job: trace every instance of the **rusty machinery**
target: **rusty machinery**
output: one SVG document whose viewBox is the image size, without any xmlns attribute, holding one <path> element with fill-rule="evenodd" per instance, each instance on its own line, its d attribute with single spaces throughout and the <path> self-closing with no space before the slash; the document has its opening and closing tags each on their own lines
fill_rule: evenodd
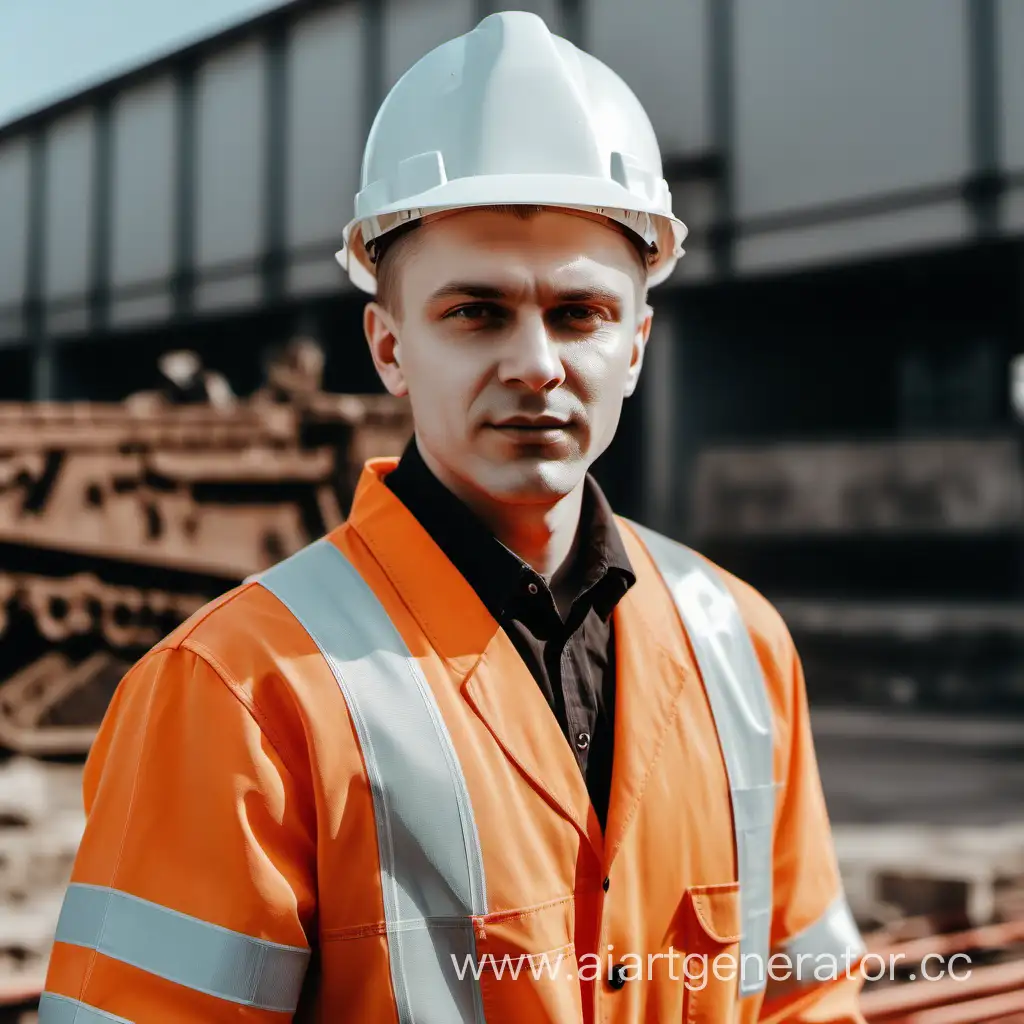
<svg viewBox="0 0 1024 1024">
<path fill-rule="evenodd" d="M 73 696 L 100 687 L 100 704 L 126 665 L 201 605 L 250 574 L 276 562 L 342 521 L 364 456 L 398 453 L 410 432 L 406 407 L 385 396 L 322 396 L 302 406 L 258 400 L 221 409 L 203 405 L 134 408 L 117 405 L 0 405 L 0 728 L 0 747 L 30 755 L 85 754 L 96 722 L 95 705 L 79 705 Z"/>
<path fill-rule="evenodd" d="M 0 1008 L 39 983 L 81 827 L 80 768 L 118 680 L 135 659 L 206 602 L 326 532 L 345 516 L 364 459 L 400 453 L 412 430 L 407 404 L 386 396 L 335 395 L 302 385 L 311 375 L 279 363 L 264 390 L 244 401 L 211 389 L 205 402 L 172 387 L 118 404 L 0 404 Z"/>
</svg>

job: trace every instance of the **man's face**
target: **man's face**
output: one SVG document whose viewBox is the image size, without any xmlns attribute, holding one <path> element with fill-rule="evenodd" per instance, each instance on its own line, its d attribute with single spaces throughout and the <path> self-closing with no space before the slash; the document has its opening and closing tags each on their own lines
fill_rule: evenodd
<svg viewBox="0 0 1024 1024">
<path fill-rule="evenodd" d="M 430 468 L 456 493 L 474 492 L 493 501 L 516 504 L 550 502 L 572 491 L 615 435 L 624 398 L 634 391 L 650 326 L 638 256 L 627 238 L 605 223 L 557 211 L 542 211 L 525 220 L 499 211 L 465 211 L 425 224 L 397 244 L 405 249 L 388 257 L 397 259 L 397 308 L 389 312 L 373 302 L 366 309 L 365 328 L 379 373 L 392 394 L 409 395 L 419 446 Z"/>
</svg>

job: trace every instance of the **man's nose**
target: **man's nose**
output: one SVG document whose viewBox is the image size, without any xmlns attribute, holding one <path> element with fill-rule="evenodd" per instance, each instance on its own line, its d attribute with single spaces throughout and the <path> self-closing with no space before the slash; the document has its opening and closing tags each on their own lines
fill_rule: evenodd
<svg viewBox="0 0 1024 1024">
<path fill-rule="evenodd" d="M 520 384 L 534 392 L 545 391 L 557 386 L 565 380 L 565 372 L 558 343 L 552 338 L 542 315 L 538 313 L 522 319 L 514 330 L 506 336 L 499 369 L 499 375 L 503 383 Z"/>
</svg>

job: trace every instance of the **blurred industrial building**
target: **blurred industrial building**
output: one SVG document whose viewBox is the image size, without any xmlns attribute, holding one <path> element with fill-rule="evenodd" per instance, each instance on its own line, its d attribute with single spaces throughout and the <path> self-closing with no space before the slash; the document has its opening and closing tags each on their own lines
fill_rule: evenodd
<svg viewBox="0 0 1024 1024">
<path fill-rule="evenodd" d="M 811 700 L 840 751 L 850 719 L 828 719 L 829 704 L 1004 712 L 1024 709 L 1024 303 L 1024 4 L 1016 0 L 635 0 L 523 0 L 517 3 L 619 70 L 645 104 L 660 137 L 676 210 L 691 228 L 686 254 L 671 280 L 652 294 L 656 322 L 642 385 L 597 473 L 617 509 L 690 543 L 765 592 L 784 613 L 804 658 Z M 359 429 L 394 446 L 404 424 L 393 408 L 340 405 L 332 398 L 380 391 L 361 331 L 363 301 L 332 262 L 357 189 L 362 145 L 382 95 L 417 57 L 502 6 L 485 0 L 292 0 L 246 23 L 0 127 L 0 638 L 0 726 L 15 736 L 14 701 L 1 680 L 45 655 L 74 667 L 96 651 L 48 639 L 48 613 L 64 622 L 81 589 L 53 595 L 53 581 L 91 572 L 112 588 L 157 578 L 174 602 L 110 614 L 146 636 L 198 593 L 170 580 L 189 539 L 186 515 L 180 546 L 146 522 L 116 550 L 75 548 L 97 500 L 149 501 L 170 478 L 217 519 L 233 455 L 182 481 L 189 434 L 206 433 L 205 451 L 233 452 L 232 431 L 303 463 L 328 445 L 333 462 L 287 478 L 299 519 L 278 512 L 276 545 L 266 546 L 266 503 L 251 480 L 233 495 L 264 532 L 230 538 L 242 555 L 201 543 L 223 562 L 184 567 L 219 584 L 331 520 L 315 496 L 326 482 L 340 504 Z M 313 351 L 316 400 L 269 394 L 289 371 L 279 355 L 286 345 L 299 363 Z M 177 380 L 181 400 L 194 385 L 207 406 L 175 412 L 147 401 Z M 1021 733 L 979 734 L 972 751 L 998 748 L 1019 769 Z M 36 605 L 15 607 L 15 575 L 47 576 Z M 999 879 L 1023 871 L 1016 832 L 1000 846 Z M 126 484 L 114 454 L 159 454 Z M 22 738 L 52 724 L 44 693 Z M 32 619 L 32 642 L 14 653 L 10 637 Z M 855 835 L 844 848 L 863 866 L 863 843 Z M 854 744 L 876 728 L 873 720 L 853 726 Z M 968 880 L 962 903 L 988 899 Z M 861 907 L 880 903 L 869 879 Z"/>
<path fill-rule="evenodd" d="M 599 469 L 616 507 L 699 546 L 778 600 L 801 644 L 815 696 L 958 704 L 1024 702 L 1020 654 L 1024 635 L 1024 482 L 1010 367 L 1024 336 L 1024 9 L 1013 0 L 814 2 L 537 0 L 525 6 L 620 70 L 646 105 L 661 139 L 676 205 L 692 230 L 674 280 L 654 294 L 657 326 L 643 390 L 627 407 L 622 433 Z M 303 333 L 325 346 L 327 391 L 364 392 L 379 388 L 360 333 L 361 296 L 349 289 L 331 260 L 357 188 L 361 145 L 380 99 L 402 70 L 430 47 L 470 27 L 492 6 L 480 0 L 299 1 L 0 128 L 0 398 L 111 401 L 156 384 L 158 356 L 187 345 L 243 395 L 260 386 L 267 350 Z"/>
</svg>

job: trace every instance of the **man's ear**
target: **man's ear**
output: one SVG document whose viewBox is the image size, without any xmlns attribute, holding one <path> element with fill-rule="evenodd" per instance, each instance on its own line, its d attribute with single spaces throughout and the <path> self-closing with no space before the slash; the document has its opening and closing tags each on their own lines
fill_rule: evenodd
<svg viewBox="0 0 1024 1024">
<path fill-rule="evenodd" d="M 631 361 L 623 395 L 628 398 L 635 392 L 639 379 L 646 347 L 649 340 L 653 316 L 653 309 L 645 302 L 641 308 L 636 330 L 633 336 Z"/>
<path fill-rule="evenodd" d="M 398 329 L 394 317 L 379 303 L 370 301 L 365 307 L 363 318 L 364 331 L 375 367 L 382 382 L 388 391 L 396 397 L 404 397 L 409 393 L 405 378 L 399 362 L 399 347 Z"/>
</svg>

